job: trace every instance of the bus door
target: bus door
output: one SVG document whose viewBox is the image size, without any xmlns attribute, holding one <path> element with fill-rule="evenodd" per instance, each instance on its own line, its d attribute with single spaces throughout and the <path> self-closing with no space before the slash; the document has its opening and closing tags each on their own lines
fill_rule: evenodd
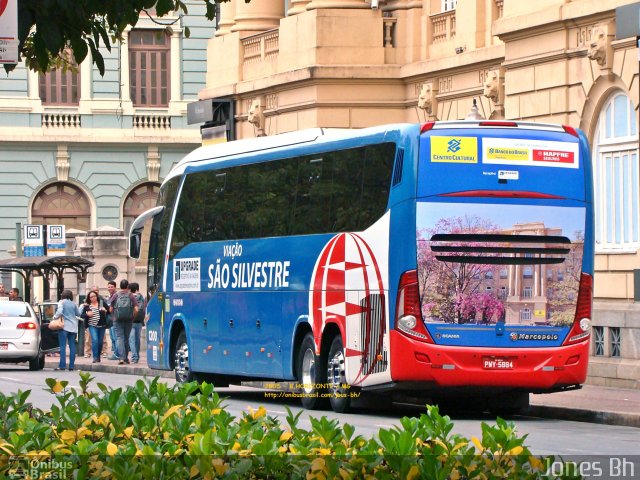
<svg viewBox="0 0 640 480">
<path fill-rule="evenodd" d="M 583 274 L 592 272 L 589 243 L 592 239 L 590 193 L 585 173 L 590 167 L 578 136 L 561 130 L 515 128 L 434 129 L 421 137 L 417 206 L 417 224 L 418 272 L 423 320 L 434 342 L 441 345 L 477 347 L 557 347 L 565 342 L 574 323 L 581 282 L 590 282 L 590 277 Z"/>
<path fill-rule="evenodd" d="M 248 240 L 208 243 L 205 251 L 199 251 L 197 257 L 203 260 L 203 279 L 199 287 L 207 298 L 217 333 L 213 340 L 211 330 L 202 331 L 203 338 L 220 343 L 215 370 L 221 373 L 271 376 L 278 377 L 282 375 L 281 332 L 283 317 L 281 313 L 286 300 L 283 296 L 289 295 L 288 288 L 291 262 L 288 256 L 292 250 L 289 246 L 282 247 L 288 240 L 283 238 Z M 207 363 L 196 342 L 195 366 L 201 371 L 210 371 L 211 365 Z M 201 359 L 204 363 L 198 364 Z"/>
</svg>

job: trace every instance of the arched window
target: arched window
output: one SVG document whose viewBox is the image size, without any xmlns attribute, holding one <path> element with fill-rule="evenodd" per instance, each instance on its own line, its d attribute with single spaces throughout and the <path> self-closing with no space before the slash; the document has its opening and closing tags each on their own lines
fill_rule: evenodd
<svg viewBox="0 0 640 480">
<path fill-rule="evenodd" d="M 125 235 L 128 235 L 131 225 L 135 218 L 145 211 L 155 206 L 160 187 L 159 184 L 151 183 L 145 183 L 135 188 L 126 198 L 123 207 L 123 224 Z M 141 254 L 138 265 L 147 267 L 147 260 L 148 246 L 150 234 L 150 229 L 147 224 L 143 233 L 141 250 Z"/>
<path fill-rule="evenodd" d="M 31 222 L 35 224 L 61 225 L 65 225 L 66 229 L 70 228 L 87 231 L 91 228 L 91 210 L 89 202 L 84 193 L 77 187 L 71 184 L 61 182 L 49 185 L 43 188 L 37 195 L 32 205 L 31 218 Z"/>
<path fill-rule="evenodd" d="M 640 218 L 639 197 L 638 136 L 636 113 L 633 105 L 628 96 L 622 92 L 617 92 L 610 97 L 604 105 L 599 118 L 593 142 L 594 153 L 593 157 L 594 169 L 596 241 L 599 250 L 634 249 L 640 247 L 639 224 Z"/>
<path fill-rule="evenodd" d="M 128 235 L 131 224 L 135 218 L 145 211 L 155 206 L 159 191 L 159 185 L 154 183 L 147 183 L 139 186 L 129 193 L 125 201 L 123 207 L 123 225 L 125 233 Z"/>
</svg>

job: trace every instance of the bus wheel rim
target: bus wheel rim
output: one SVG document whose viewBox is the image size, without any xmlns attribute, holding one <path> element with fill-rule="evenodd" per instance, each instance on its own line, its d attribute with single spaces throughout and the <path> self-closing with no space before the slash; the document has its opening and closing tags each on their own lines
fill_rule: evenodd
<svg viewBox="0 0 640 480">
<path fill-rule="evenodd" d="M 181 381 L 186 381 L 189 375 L 188 359 L 189 357 L 188 346 L 185 342 L 176 350 L 175 359 L 175 370 L 177 375 Z"/>
<path fill-rule="evenodd" d="M 346 383 L 345 366 L 345 358 L 342 350 L 338 350 L 329 360 L 327 370 L 327 380 L 334 391 L 339 391 L 342 384 Z"/>
<path fill-rule="evenodd" d="M 305 393 L 311 393 L 313 390 L 313 386 L 315 378 L 315 354 L 312 349 L 308 348 L 305 352 L 303 357 L 302 366 L 302 382 L 303 386 L 302 388 Z"/>
</svg>

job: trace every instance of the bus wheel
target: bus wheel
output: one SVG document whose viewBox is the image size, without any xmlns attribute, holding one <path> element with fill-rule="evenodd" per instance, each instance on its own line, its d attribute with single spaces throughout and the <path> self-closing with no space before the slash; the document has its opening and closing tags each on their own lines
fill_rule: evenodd
<svg viewBox="0 0 640 480">
<path fill-rule="evenodd" d="M 350 390 L 346 384 L 345 361 L 345 356 L 341 336 L 337 335 L 332 341 L 327 361 L 327 382 L 329 389 L 330 397 L 330 403 L 333 411 L 340 413 L 348 412 L 350 405 Z"/>
<path fill-rule="evenodd" d="M 326 398 L 322 397 L 324 390 L 322 386 L 325 382 L 324 370 L 321 368 L 319 359 L 315 353 L 315 344 L 313 334 L 307 333 L 303 340 L 298 354 L 297 363 L 298 381 L 301 385 L 301 404 L 306 409 L 320 409 L 326 407 Z"/>
<path fill-rule="evenodd" d="M 189 361 L 189 350 L 185 332 L 181 331 L 178 337 L 174 353 L 174 369 L 176 381 L 180 383 L 187 383 L 196 380 L 195 374 L 190 370 Z"/>
<path fill-rule="evenodd" d="M 491 414 L 501 416 L 508 416 L 526 414 L 530 406 L 529 399 L 530 401 L 530 396 L 528 392 L 509 392 L 501 395 L 499 400 L 497 401 L 493 399 L 489 401 L 489 410 Z"/>
</svg>

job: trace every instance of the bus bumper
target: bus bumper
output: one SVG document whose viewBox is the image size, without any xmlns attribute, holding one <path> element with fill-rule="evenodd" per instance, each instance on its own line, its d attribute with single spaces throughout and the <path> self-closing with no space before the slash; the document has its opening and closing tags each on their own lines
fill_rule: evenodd
<svg viewBox="0 0 640 480">
<path fill-rule="evenodd" d="M 506 348 L 497 349 L 442 346 L 413 340 L 392 329 L 390 333 L 391 370 L 392 381 L 397 383 L 406 382 L 422 382 L 441 387 L 502 387 L 524 389 L 534 392 L 555 391 L 571 385 L 582 384 L 586 380 L 589 350 L 589 338 L 577 345 L 549 348 Z"/>
</svg>

